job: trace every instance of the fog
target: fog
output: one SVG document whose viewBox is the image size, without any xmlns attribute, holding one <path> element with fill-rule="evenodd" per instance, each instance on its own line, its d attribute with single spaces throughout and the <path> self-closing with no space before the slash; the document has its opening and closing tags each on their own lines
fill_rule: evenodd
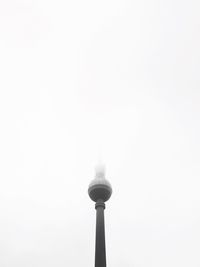
<svg viewBox="0 0 200 267">
<path fill-rule="evenodd" d="M 94 266 L 95 216 L 95 208 L 87 193 L 88 185 L 94 177 L 94 168 L 100 159 L 106 166 L 106 177 L 112 185 L 113 195 L 107 203 L 105 212 L 106 230 L 107 267 L 179 267 L 200 267 L 199 249 L 200 231 L 200 196 L 199 191 L 200 163 L 200 48 L 200 30 L 199 1 L 172 0 L 134 1 L 94 1 L 9 0 L 0 2 L 0 249 L 0 267 L 35 267 Z"/>
</svg>

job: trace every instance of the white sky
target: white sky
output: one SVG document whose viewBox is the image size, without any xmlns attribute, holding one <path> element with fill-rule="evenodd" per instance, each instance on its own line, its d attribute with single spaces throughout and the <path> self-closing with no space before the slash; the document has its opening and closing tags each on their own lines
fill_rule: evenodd
<svg viewBox="0 0 200 267">
<path fill-rule="evenodd" d="M 87 194 L 87 187 L 94 174 L 94 167 L 100 157 L 107 165 L 107 176 L 113 187 L 113 195 L 107 204 L 106 215 L 107 261 L 109 267 L 200 267 L 200 231 L 200 139 L 200 2 L 181 0 L 100 1 L 34 0 L 0 0 L 0 7 L 0 252 L 0 267 L 39 267 L 94 266 L 95 209 Z"/>
</svg>

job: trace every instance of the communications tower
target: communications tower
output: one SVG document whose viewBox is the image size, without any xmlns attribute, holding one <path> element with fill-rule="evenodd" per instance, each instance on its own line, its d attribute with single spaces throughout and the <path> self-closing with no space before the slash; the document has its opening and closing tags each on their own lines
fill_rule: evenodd
<svg viewBox="0 0 200 267">
<path fill-rule="evenodd" d="M 100 164 L 95 168 L 96 172 L 95 177 L 91 182 L 88 189 L 88 193 L 90 197 L 96 204 L 95 203 L 96 215 L 96 225 L 95 258 L 95 267 L 106 267 L 106 256 L 105 235 L 104 213 L 105 206 L 105 203 L 110 197 L 112 193 L 112 189 L 111 185 L 107 179 L 105 177 L 105 166 L 101 164 Z"/>
</svg>

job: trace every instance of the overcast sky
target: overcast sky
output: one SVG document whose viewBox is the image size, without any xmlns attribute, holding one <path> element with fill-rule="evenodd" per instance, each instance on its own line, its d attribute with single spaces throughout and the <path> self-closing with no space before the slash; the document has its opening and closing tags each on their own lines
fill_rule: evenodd
<svg viewBox="0 0 200 267">
<path fill-rule="evenodd" d="M 106 164 L 106 175 L 113 188 L 113 194 L 106 206 L 107 267 L 200 267 L 200 261 L 200 101 L 200 0 L 187 1 L 183 0 L 125 0 L 121 1 L 71 0 L 0 0 L 0 252 L 0 267 L 63 267 L 94 266 L 95 216 L 94 204 L 87 195 L 88 184 L 94 178 L 94 167 L 100 159 Z"/>
</svg>

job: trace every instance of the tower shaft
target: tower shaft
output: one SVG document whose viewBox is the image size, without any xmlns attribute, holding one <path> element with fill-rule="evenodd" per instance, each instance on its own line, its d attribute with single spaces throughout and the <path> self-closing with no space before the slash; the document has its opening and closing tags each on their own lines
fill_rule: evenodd
<svg viewBox="0 0 200 267">
<path fill-rule="evenodd" d="M 95 206 L 96 210 L 96 238 L 95 257 L 95 267 L 106 267 L 106 255 L 105 238 L 105 230 L 104 217 L 104 213 L 105 205 L 103 201 L 97 201 Z"/>
</svg>

